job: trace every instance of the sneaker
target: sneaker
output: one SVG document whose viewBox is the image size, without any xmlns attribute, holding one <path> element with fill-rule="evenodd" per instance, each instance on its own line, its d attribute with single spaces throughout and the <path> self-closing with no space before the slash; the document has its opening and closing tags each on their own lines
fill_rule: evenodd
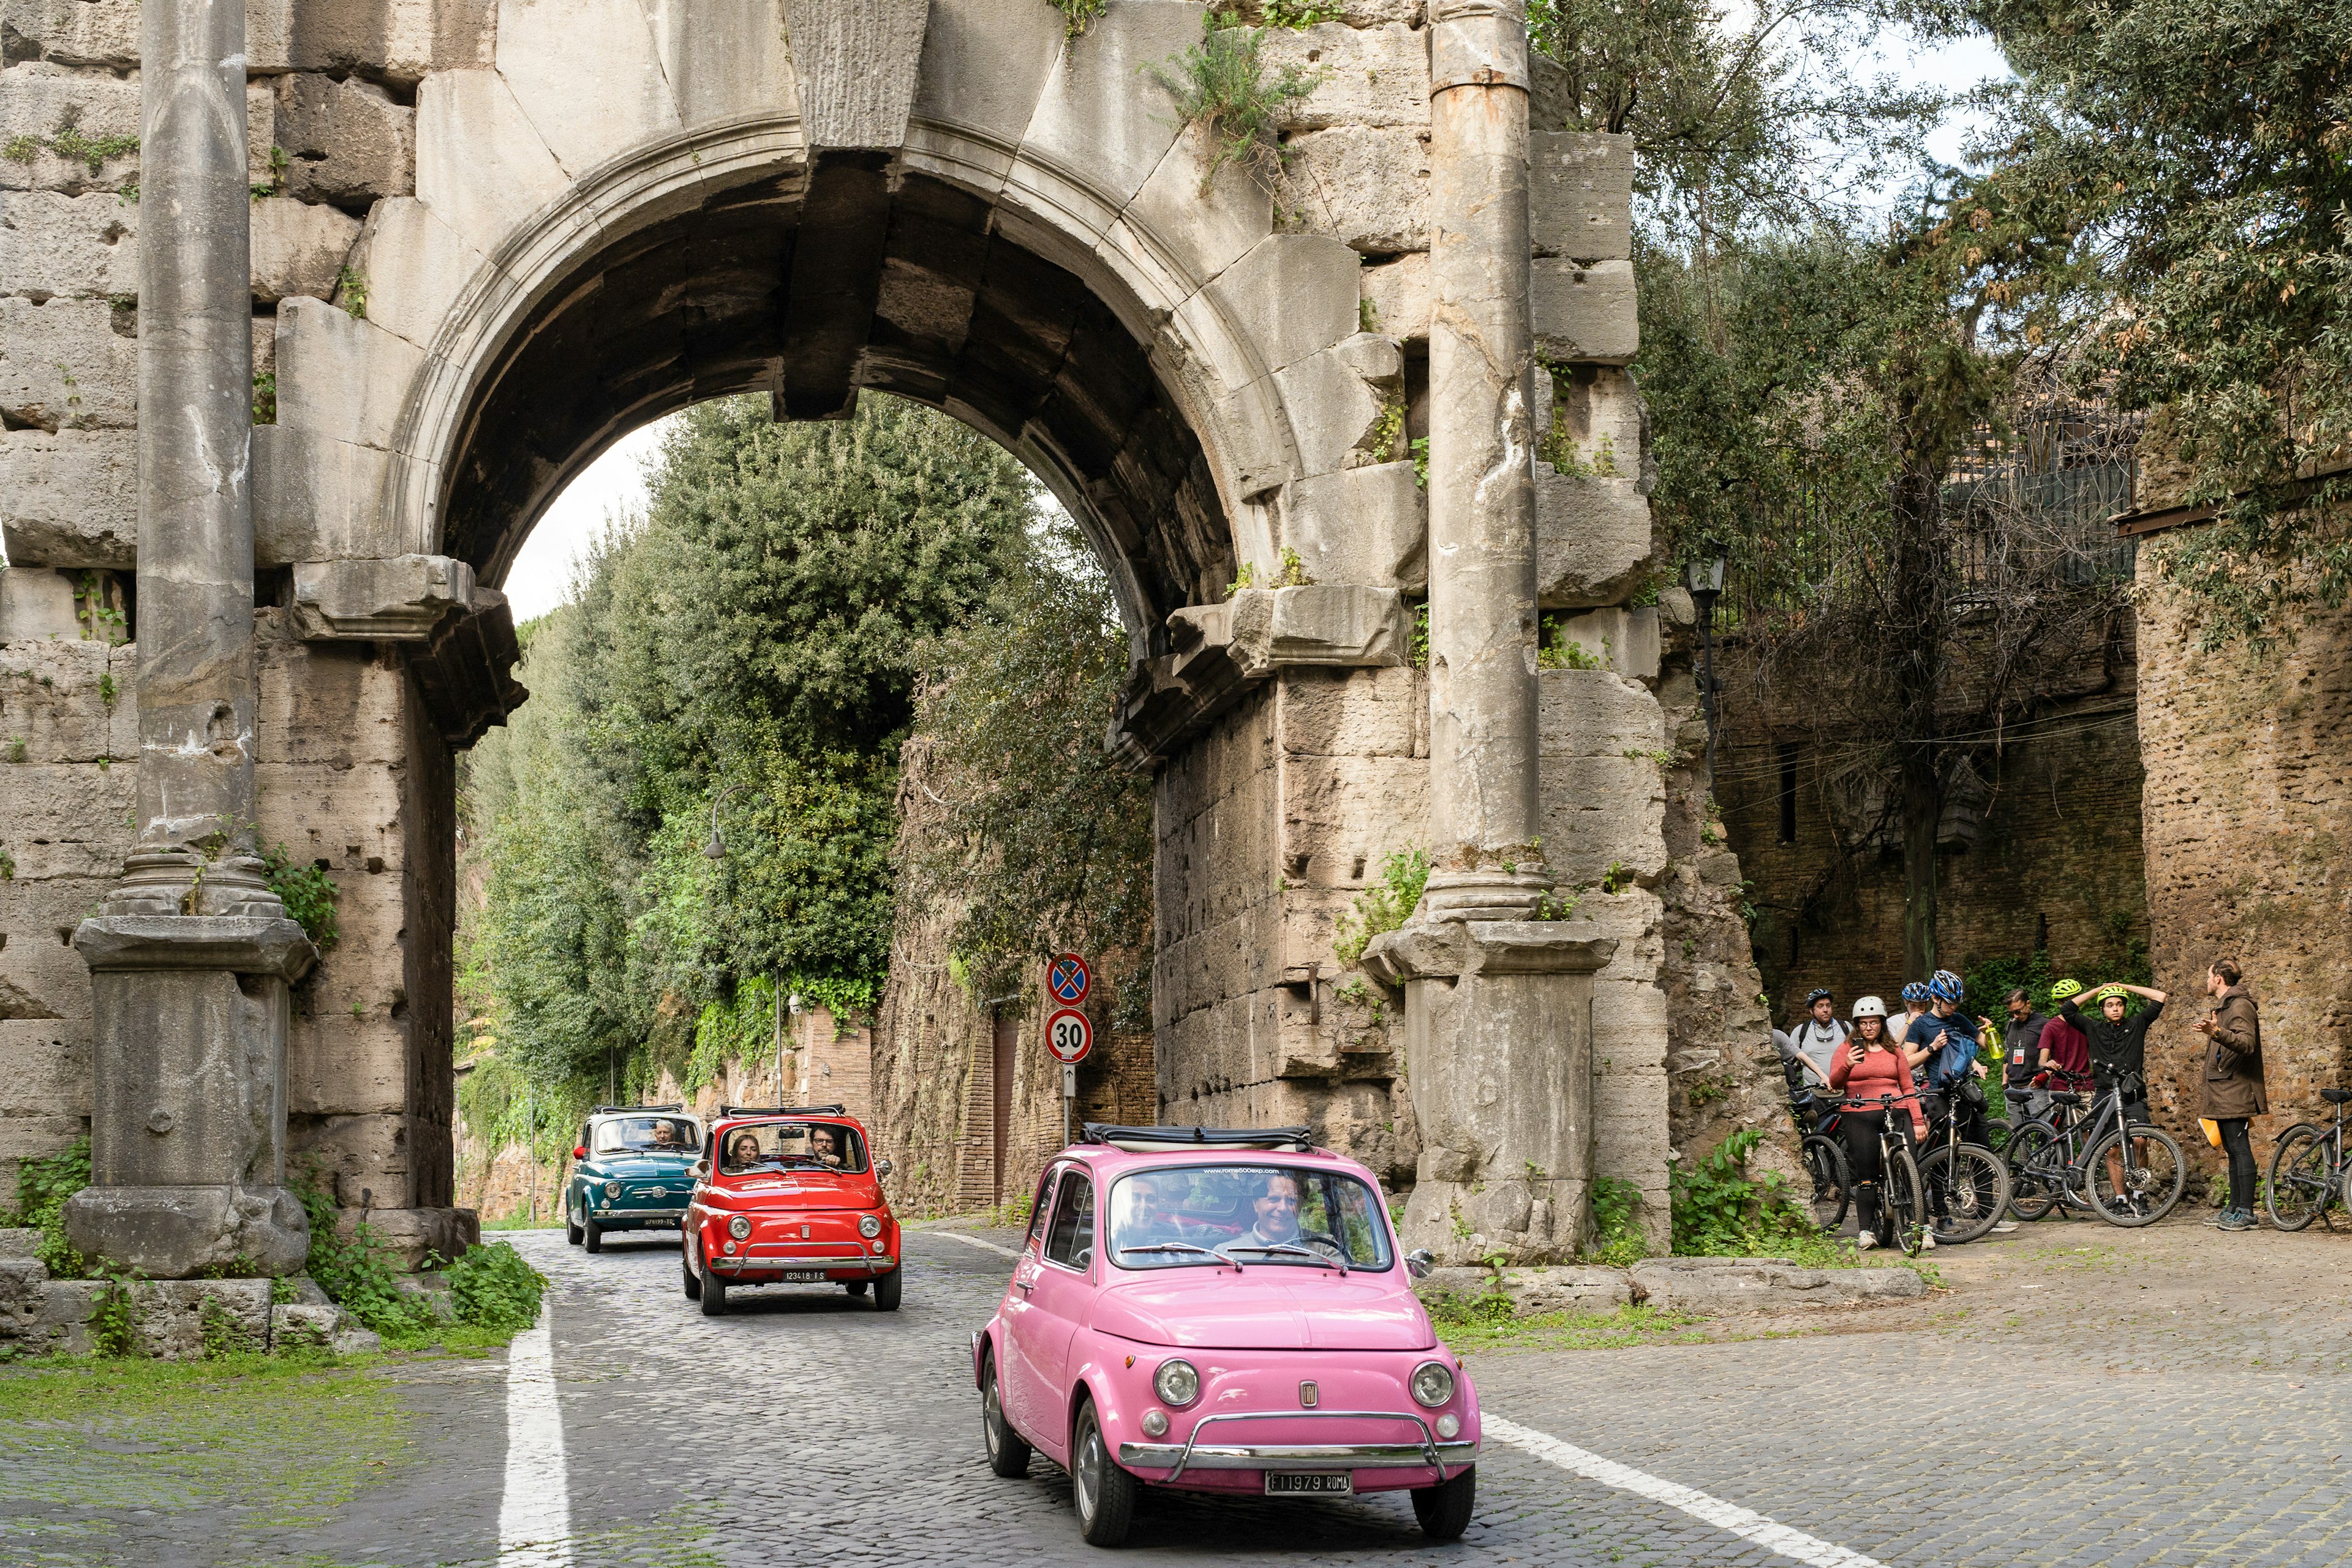
<svg viewBox="0 0 2352 1568">
<path fill-rule="evenodd" d="M 2202 1222 L 2205 1226 L 2219 1228 L 2237 1211 L 2232 1208 L 2225 1206 Z"/>
<path fill-rule="evenodd" d="M 1923 1234 L 1921 1240 L 1921 1251 L 1935 1249 L 1937 1243 L 1933 1231 L 1928 1231 Z"/>
<path fill-rule="evenodd" d="M 1858 1250 L 1869 1250 L 1878 1244 L 1874 1234 L 1864 1232 L 1858 1237 L 1855 1244 Z"/>
<path fill-rule="evenodd" d="M 2013 1220 L 2003 1219 L 1996 1223 L 1991 1228 L 1991 1234 L 2006 1234 L 2019 1229 L 2019 1223 Z"/>
<path fill-rule="evenodd" d="M 2227 1231 L 2242 1231 L 2255 1228 L 2252 1215 L 2242 1210 L 2231 1209 L 2226 1211 L 2217 1224 L 2217 1228 Z"/>
</svg>

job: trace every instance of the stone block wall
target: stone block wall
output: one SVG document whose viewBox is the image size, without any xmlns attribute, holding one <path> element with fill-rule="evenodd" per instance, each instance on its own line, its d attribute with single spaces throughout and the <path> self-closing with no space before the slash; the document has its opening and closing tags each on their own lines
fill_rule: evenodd
<svg viewBox="0 0 2352 1568">
<path fill-rule="evenodd" d="M 2205 1009 L 2203 974 L 2214 958 L 2235 957 L 2261 1008 L 2270 1115 L 2254 1126 L 2256 1157 L 2266 1162 L 2274 1133 L 2298 1120 L 2333 1121 L 2317 1090 L 2352 1084 L 2352 878 L 2343 854 L 2352 837 L 2352 810 L 2342 738 L 2352 724 L 2352 615 L 2317 609 L 2296 623 L 2273 654 L 2257 655 L 2241 647 L 2201 654 L 2176 601 L 2149 573 L 2144 550 L 2138 653 L 2139 741 L 2147 769 L 2143 812 L 2154 984 L 2176 998 L 2147 1039 L 2154 1114 L 2203 1168 L 2220 1169 L 2220 1158 L 2194 1126 L 2206 1042 L 2191 1026 Z"/>
</svg>

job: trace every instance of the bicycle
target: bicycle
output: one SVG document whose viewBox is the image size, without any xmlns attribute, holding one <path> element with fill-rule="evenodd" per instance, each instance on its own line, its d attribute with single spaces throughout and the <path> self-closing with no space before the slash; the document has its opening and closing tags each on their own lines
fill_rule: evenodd
<svg viewBox="0 0 2352 1568">
<path fill-rule="evenodd" d="M 1818 1228 L 1826 1234 L 1836 1234 L 1842 1229 L 1852 1202 L 1851 1181 L 1843 1150 L 1832 1134 L 1838 1122 L 1833 1110 L 1815 1128 L 1811 1117 L 1819 1100 L 1813 1090 L 1792 1085 L 1790 1108 L 1801 1134 L 1801 1158 L 1812 1188 L 1810 1208 Z"/>
<path fill-rule="evenodd" d="M 2317 1215 L 2330 1231 L 2336 1227 L 2328 1211 L 2331 1206 L 2352 1207 L 2352 1171 L 2347 1171 L 2345 1105 L 2352 1100 L 2352 1089 L 2332 1089 L 2320 1090 L 2322 1100 L 2335 1107 L 2335 1126 L 2329 1131 L 2309 1122 L 2296 1123 L 2281 1133 L 2275 1145 L 2263 1200 L 2273 1224 L 2282 1231 L 2300 1231 Z"/>
<path fill-rule="evenodd" d="M 1882 1244 L 1899 1247 L 1907 1257 L 1916 1257 L 1924 1247 L 1927 1234 L 1920 1169 L 1894 1118 L 1910 1115 L 1905 1098 L 1887 1093 L 1874 1100 L 1845 1099 L 1837 1103 L 1840 1110 L 1885 1110 L 1877 1131 L 1879 1143 L 1881 1216 L 1878 1228 Z"/>
<path fill-rule="evenodd" d="M 1938 1092 L 1941 1107 L 1930 1118 L 1929 1150 L 1918 1159 L 1919 1175 L 1938 1244 L 1961 1244 L 1979 1239 L 1991 1230 L 2011 1201 L 2011 1169 L 1988 1146 L 1961 1139 L 1960 1090 Z"/>
<path fill-rule="evenodd" d="M 2084 1196 L 2102 1220 L 2122 1227 L 2140 1227 L 2162 1218 L 2178 1203 L 2186 1185 L 2186 1165 L 2179 1146 L 2169 1135 L 2146 1122 L 2125 1122 L 2125 1079 L 2137 1079 L 2127 1073 L 2098 1095 L 2095 1113 L 2086 1122 L 2071 1117 L 2063 1131 L 2051 1121 L 2031 1119 L 2010 1138 L 2011 1209 L 2021 1220 L 2039 1220 L 2063 1201 L 2072 1205 Z M 2053 1096 L 2079 1106 L 2074 1095 Z M 2028 1091 L 2011 1090 L 2007 1094 L 2017 1099 Z"/>
</svg>

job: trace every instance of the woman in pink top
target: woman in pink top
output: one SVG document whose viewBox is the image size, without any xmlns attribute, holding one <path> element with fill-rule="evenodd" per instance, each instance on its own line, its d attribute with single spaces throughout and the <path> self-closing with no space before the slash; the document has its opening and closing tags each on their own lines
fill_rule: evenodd
<svg viewBox="0 0 2352 1568">
<path fill-rule="evenodd" d="M 1885 1005 L 1877 996 L 1859 998 L 1853 1008 L 1853 1033 L 1834 1053 L 1829 1077 L 1831 1087 L 1857 1100 L 1876 1101 L 1883 1096 L 1897 1095 L 1897 1106 L 1909 1113 L 1897 1129 L 1914 1148 L 1926 1131 L 1913 1070 L 1926 1059 L 1926 1050 L 1912 1051 L 1898 1036 L 1888 1036 Z M 1886 1110 L 1874 1103 L 1841 1112 L 1840 1123 L 1857 1208 L 1860 1231 L 1858 1247 L 1876 1246 L 1879 1219 L 1880 1135 Z"/>
</svg>

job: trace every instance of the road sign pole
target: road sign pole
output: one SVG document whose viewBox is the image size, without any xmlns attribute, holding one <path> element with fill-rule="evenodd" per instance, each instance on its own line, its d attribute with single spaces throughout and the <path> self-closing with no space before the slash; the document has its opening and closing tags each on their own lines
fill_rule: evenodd
<svg viewBox="0 0 2352 1568">
<path fill-rule="evenodd" d="M 1076 1068 L 1075 1064 L 1064 1064 L 1062 1071 L 1064 1106 L 1064 1141 L 1066 1148 L 1070 1142 L 1073 1107 L 1076 1091 Z"/>
</svg>

